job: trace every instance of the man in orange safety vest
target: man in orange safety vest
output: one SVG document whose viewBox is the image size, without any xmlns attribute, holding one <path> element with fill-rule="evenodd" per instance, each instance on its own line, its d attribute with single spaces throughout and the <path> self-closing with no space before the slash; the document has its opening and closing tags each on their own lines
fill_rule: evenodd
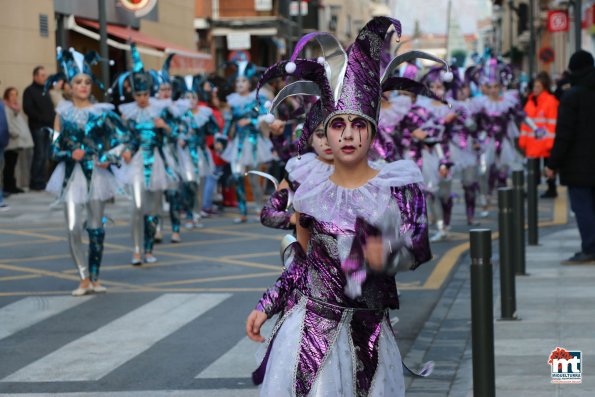
<svg viewBox="0 0 595 397">
<path fill-rule="evenodd" d="M 540 72 L 535 78 L 533 86 L 533 90 L 528 99 L 524 109 L 528 120 L 521 127 L 521 134 L 519 138 L 519 147 L 524 151 L 527 158 L 536 158 L 545 159 L 549 157 L 554 143 L 558 106 L 559 102 L 550 91 L 551 84 L 551 80 L 547 72 Z M 553 198 L 557 197 L 556 184 L 555 179 L 547 179 L 548 189 L 541 197 L 544 198 Z"/>
</svg>

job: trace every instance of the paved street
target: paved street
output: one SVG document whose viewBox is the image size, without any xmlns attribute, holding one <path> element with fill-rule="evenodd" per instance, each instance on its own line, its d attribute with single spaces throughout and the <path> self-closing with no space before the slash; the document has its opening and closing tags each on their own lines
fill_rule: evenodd
<svg viewBox="0 0 595 397">
<path fill-rule="evenodd" d="M 130 240 L 127 219 L 129 202 L 120 198 L 109 210 L 110 221 L 101 275 L 109 293 L 81 298 L 70 297 L 70 291 L 77 286 L 77 276 L 68 252 L 61 210 L 50 210 L 50 196 L 39 193 L 14 196 L 9 199 L 12 211 L 0 214 L 0 394 L 25 393 L 82 396 L 252 396 L 257 394 L 249 378 L 256 365 L 255 355 L 259 347 L 244 336 L 244 320 L 264 290 L 273 283 L 281 270 L 278 251 L 282 232 L 262 227 L 256 221 L 242 225 L 233 225 L 234 211 L 230 209 L 224 216 L 205 220 L 203 228 L 183 232 L 182 244 L 170 244 L 166 232 L 164 241 L 155 251 L 159 263 L 136 268 L 130 267 Z M 444 356 L 427 354 L 427 334 L 436 324 L 433 316 L 449 293 L 449 282 L 466 250 L 467 226 L 455 226 L 449 241 L 433 245 L 435 258 L 417 271 L 398 276 L 402 309 L 391 314 L 402 354 L 406 363 L 413 367 L 428 359 L 436 361 L 439 375 Z M 565 213 L 564 200 L 540 202 L 540 220 L 545 225 L 559 223 Z M 464 224 L 462 202 L 455 206 L 454 225 Z M 494 228 L 496 214 L 493 210 L 483 225 Z M 412 396 L 417 384 L 429 380 L 417 380 L 410 387 Z"/>
</svg>

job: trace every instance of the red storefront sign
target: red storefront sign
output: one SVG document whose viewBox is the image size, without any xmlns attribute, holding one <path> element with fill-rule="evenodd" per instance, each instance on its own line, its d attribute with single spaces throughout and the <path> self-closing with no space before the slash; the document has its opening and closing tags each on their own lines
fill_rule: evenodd
<svg viewBox="0 0 595 397">
<path fill-rule="evenodd" d="M 585 16 L 585 26 L 584 26 L 587 30 L 593 34 L 595 34 L 595 4 L 594 4 L 587 8 Z"/>
<path fill-rule="evenodd" d="M 548 32 L 568 32 L 569 28 L 569 19 L 567 11 L 561 10 L 555 10 L 551 11 L 548 11 Z"/>
</svg>

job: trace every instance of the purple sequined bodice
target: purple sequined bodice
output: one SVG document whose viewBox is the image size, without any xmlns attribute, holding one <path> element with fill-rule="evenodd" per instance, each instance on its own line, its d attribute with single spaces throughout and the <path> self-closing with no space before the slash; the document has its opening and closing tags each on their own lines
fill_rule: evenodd
<svg viewBox="0 0 595 397">
<path fill-rule="evenodd" d="M 354 234 L 353 230 L 347 231 L 341 230 L 331 223 L 319 222 L 313 217 L 303 214 L 300 218 L 300 224 L 311 231 L 311 235 L 307 255 L 307 268 L 305 269 L 303 289 L 302 293 L 312 298 L 337 306 L 355 308 L 382 309 L 387 308 L 396 309 L 398 305 L 396 282 L 393 276 L 369 274 L 362 288 L 362 296 L 352 299 L 345 295 L 346 277 L 341 266 L 337 237 L 346 234 Z"/>
</svg>

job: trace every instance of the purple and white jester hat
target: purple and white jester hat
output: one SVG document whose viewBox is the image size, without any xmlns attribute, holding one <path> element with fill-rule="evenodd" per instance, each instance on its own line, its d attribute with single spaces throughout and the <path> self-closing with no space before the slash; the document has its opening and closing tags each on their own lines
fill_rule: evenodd
<svg viewBox="0 0 595 397">
<path fill-rule="evenodd" d="M 289 95 L 311 95 L 319 97 L 325 127 L 334 116 L 342 114 L 354 114 L 368 120 L 376 130 L 378 119 L 382 92 L 393 90 L 404 90 L 420 93 L 429 91 L 421 84 L 412 80 L 393 76 L 394 71 L 403 63 L 420 58 L 446 63 L 430 54 L 419 51 L 412 51 L 396 56 L 387 65 L 381 74 L 382 61 L 381 57 L 388 29 L 393 26 L 398 38 L 401 34 L 401 25 L 398 20 L 388 17 L 375 17 L 366 24 L 359 33 L 355 41 L 346 52 L 336 38 L 326 32 L 314 32 L 303 37 L 298 44 L 291 59 L 279 62 L 268 69 L 260 79 L 257 89 L 273 78 L 290 76 L 296 79 L 281 90 L 269 108 L 269 113 Z M 324 56 L 314 60 L 296 58 L 299 51 L 313 38 L 320 44 Z M 298 143 L 298 150 L 305 148 L 307 144 L 308 134 L 302 134 Z"/>
<path fill-rule="evenodd" d="M 452 82 L 454 77 L 452 71 L 448 68 L 444 66 L 434 66 L 429 69 L 420 79 L 421 84 L 429 85 L 434 82 L 442 82 L 443 84 Z"/>
<path fill-rule="evenodd" d="M 513 71 L 510 66 L 501 60 L 494 57 L 490 57 L 485 63 L 479 72 L 479 80 L 480 84 L 499 84 L 506 87 L 513 81 L 514 77 Z"/>
</svg>

